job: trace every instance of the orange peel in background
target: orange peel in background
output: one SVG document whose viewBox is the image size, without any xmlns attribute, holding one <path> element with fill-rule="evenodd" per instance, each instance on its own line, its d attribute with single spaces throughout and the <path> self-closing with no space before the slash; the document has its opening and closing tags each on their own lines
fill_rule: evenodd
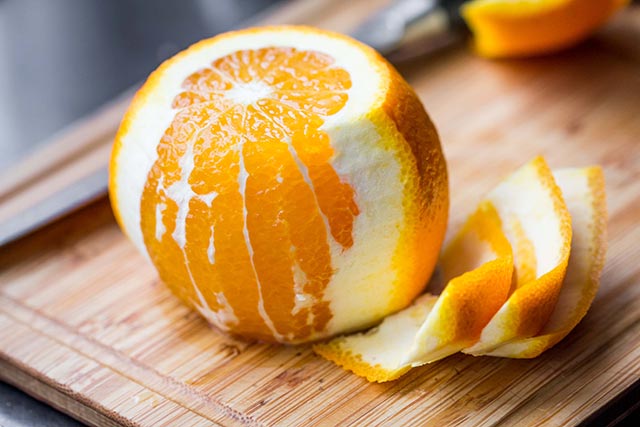
<svg viewBox="0 0 640 427">
<path fill-rule="evenodd" d="M 603 174 L 601 168 L 562 169 L 552 174 L 543 159 L 539 157 L 525 165 L 492 190 L 444 251 L 439 263 L 444 276 L 454 275 L 439 296 L 427 294 L 421 296 L 408 308 L 388 317 L 377 327 L 367 332 L 336 338 L 326 343 L 314 345 L 314 352 L 371 381 L 383 382 L 398 378 L 413 367 L 432 362 L 460 350 L 477 354 L 518 358 L 535 357 L 561 340 L 575 327 L 588 311 L 597 290 L 606 250 L 606 206 Z M 491 318 L 469 315 L 483 310 L 494 311 Z M 492 242 L 490 252 L 485 245 L 478 245 L 478 236 L 482 242 Z M 568 215 L 573 216 L 572 231 L 566 229 L 570 224 Z M 494 297 L 485 297 L 495 285 Z M 515 266 L 512 284 L 511 273 Z M 511 247 L 515 248 L 512 259 Z"/>
<path fill-rule="evenodd" d="M 523 57 L 551 53 L 574 45 L 591 35 L 597 28 L 603 24 L 618 10 L 628 4 L 629 0 L 474 0 L 464 4 L 461 8 L 461 13 L 473 33 L 475 50 L 482 56 L 495 58 L 502 57 Z"/>
</svg>

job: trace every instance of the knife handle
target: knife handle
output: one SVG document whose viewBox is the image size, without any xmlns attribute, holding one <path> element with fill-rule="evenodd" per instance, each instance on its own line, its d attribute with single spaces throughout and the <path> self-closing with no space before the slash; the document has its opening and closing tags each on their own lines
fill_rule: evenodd
<svg viewBox="0 0 640 427">
<path fill-rule="evenodd" d="M 396 0 L 374 14 L 358 27 L 352 34 L 356 38 L 371 46 L 393 61 L 400 61 L 404 57 L 414 57 L 436 49 L 460 37 L 461 29 L 465 28 L 463 21 L 459 13 L 459 7 L 464 0 Z"/>
</svg>

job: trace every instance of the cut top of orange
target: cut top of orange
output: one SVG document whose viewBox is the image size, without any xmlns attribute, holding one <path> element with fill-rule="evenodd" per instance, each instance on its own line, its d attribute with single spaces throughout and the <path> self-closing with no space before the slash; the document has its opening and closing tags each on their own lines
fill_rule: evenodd
<svg viewBox="0 0 640 427">
<path fill-rule="evenodd" d="M 211 323 L 223 330 L 268 341 L 300 342 L 364 326 L 405 305 L 420 291 L 432 269 L 445 228 L 447 206 L 446 172 L 436 133 L 414 92 L 376 52 L 344 36 L 303 27 L 274 27 L 239 31 L 200 42 L 169 60 L 154 72 L 138 93 L 119 130 L 112 157 L 110 191 L 117 218 L 131 239 L 150 257 L 164 282 L 181 298 L 199 310 Z M 427 262 L 418 263 L 418 245 L 428 241 Z"/>
<path fill-rule="evenodd" d="M 602 24 L 616 11 L 626 4 L 627 0 L 474 0 L 462 5 L 462 14 L 473 32 L 476 49 L 481 55 L 489 57 L 504 57 L 527 56 L 552 52 L 572 45 L 587 37 Z"/>
</svg>

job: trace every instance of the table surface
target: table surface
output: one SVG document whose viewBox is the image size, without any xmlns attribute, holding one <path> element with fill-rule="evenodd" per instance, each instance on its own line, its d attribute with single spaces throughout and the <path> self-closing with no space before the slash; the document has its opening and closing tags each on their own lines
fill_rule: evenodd
<svg viewBox="0 0 640 427">
<path fill-rule="evenodd" d="M 54 409 L 48 405 L 35 399 L 18 389 L 4 382 L 0 382 L 0 427 L 32 427 L 37 426 L 58 427 L 77 427 L 85 425 L 80 422 Z"/>
</svg>

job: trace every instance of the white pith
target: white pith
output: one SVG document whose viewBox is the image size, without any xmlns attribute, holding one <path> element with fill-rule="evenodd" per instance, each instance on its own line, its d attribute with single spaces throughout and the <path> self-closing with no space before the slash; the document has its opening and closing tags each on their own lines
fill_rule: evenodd
<svg viewBox="0 0 640 427">
<path fill-rule="evenodd" d="M 551 189 L 543 185 L 538 176 L 538 171 L 531 165 L 526 165 L 513 174 L 510 178 L 491 191 L 487 197 L 497 209 L 504 225 L 506 235 L 510 242 L 515 242 L 519 239 L 514 233 L 512 219 L 517 219 L 534 249 L 536 261 L 536 277 L 540 277 L 557 266 L 563 255 L 561 233 L 561 219 L 556 213 L 553 196 L 550 196 Z M 517 197 L 517 203 L 513 201 Z"/>
<path fill-rule="evenodd" d="M 225 92 L 225 97 L 232 101 L 235 104 L 248 105 L 253 104 L 259 100 L 268 97 L 272 91 L 266 84 L 257 81 L 253 81 L 245 84 L 238 84 L 231 89 Z"/>
<path fill-rule="evenodd" d="M 378 366 L 386 371 L 394 371 L 411 365 L 406 360 L 407 353 L 414 344 L 418 331 L 434 308 L 438 297 L 428 294 L 423 294 L 412 305 L 401 311 L 385 318 L 381 324 L 369 331 L 340 338 L 338 342 L 344 352 L 349 352 L 354 355 L 358 355 L 361 361 L 372 367 Z"/>
<path fill-rule="evenodd" d="M 555 307 L 547 323 L 541 332 L 543 334 L 554 332 L 565 324 L 567 319 L 573 315 L 583 293 L 583 289 L 592 279 L 589 275 L 591 271 L 590 267 L 593 262 L 592 242 L 597 241 L 597 234 L 600 230 L 595 227 L 596 223 L 593 190 L 590 186 L 588 168 L 582 169 L 561 169 L 554 172 L 554 177 L 561 190 L 571 217 L 572 225 L 572 231 L 571 251 L 564 282 Z"/>
</svg>

